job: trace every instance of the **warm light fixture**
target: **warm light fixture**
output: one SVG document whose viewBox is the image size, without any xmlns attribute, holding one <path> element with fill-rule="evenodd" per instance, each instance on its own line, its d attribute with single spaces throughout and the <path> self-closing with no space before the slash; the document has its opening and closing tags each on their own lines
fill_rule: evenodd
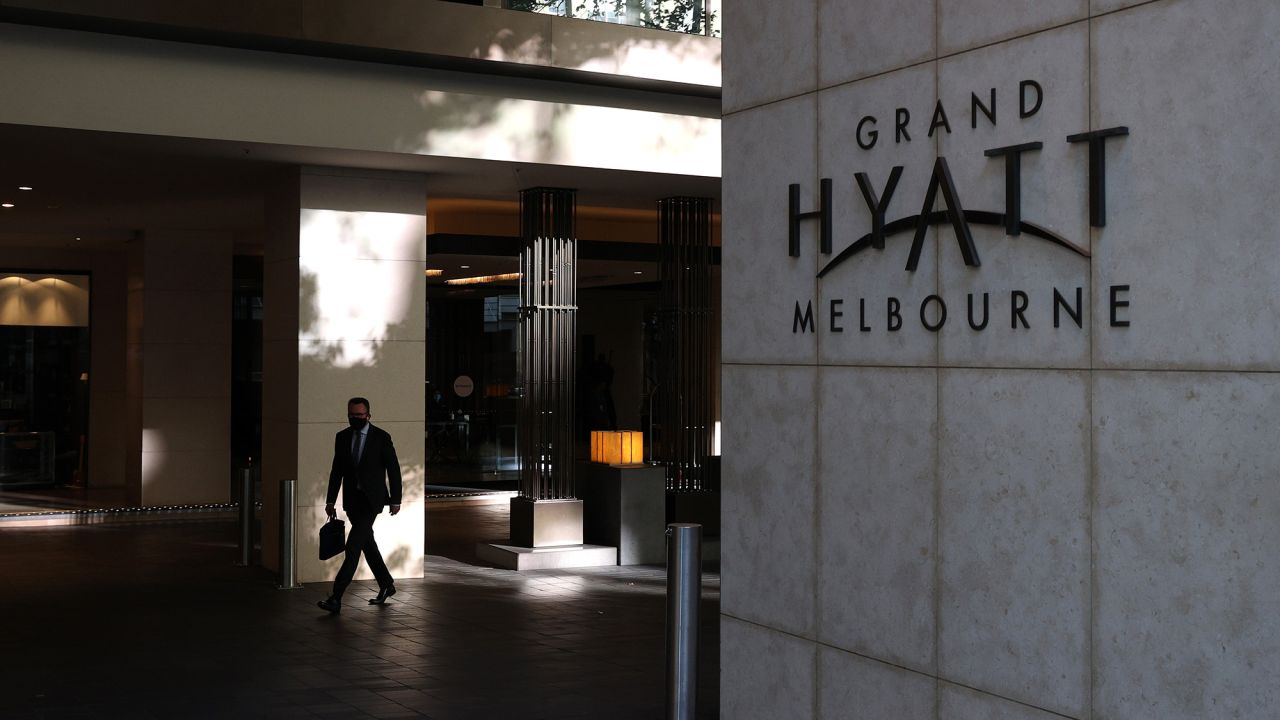
<svg viewBox="0 0 1280 720">
<path fill-rule="evenodd" d="M 20 186 L 19 185 L 18 190 L 23 191 L 30 191 L 34 189 L 30 186 Z"/>
<path fill-rule="evenodd" d="M 643 433 L 639 431 L 591 431 L 591 462 L 615 465 L 628 465 L 641 464 L 643 460 Z"/>
<path fill-rule="evenodd" d="M 463 269 L 469 269 L 472 267 L 469 265 L 460 265 L 460 268 Z"/>
<path fill-rule="evenodd" d="M 452 279 L 444 281 L 446 285 L 462 285 L 479 284 L 515 280 L 520 279 L 522 273 L 510 273 Z"/>
<path fill-rule="evenodd" d="M 7 208 L 13 208 L 15 204 L 11 203 L 0 203 L 0 207 Z"/>
<path fill-rule="evenodd" d="M 438 277 L 444 275 L 444 270 L 438 269 L 429 268 L 425 270 L 425 275 L 428 277 Z"/>
<path fill-rule="evenodd" d="M 642 275 L 643 273 L 644 272 L 640 271 L 636 270 L 638 271 L 633 271 L 633 274 L 638 275 Z"/>
</svg>

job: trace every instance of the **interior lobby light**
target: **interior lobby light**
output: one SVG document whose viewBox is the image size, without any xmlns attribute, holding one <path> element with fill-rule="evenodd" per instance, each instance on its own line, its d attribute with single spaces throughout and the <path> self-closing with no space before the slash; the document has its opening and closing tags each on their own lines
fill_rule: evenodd
<svg viewBox="0 0 1280 720">
<path fill-rule="evenodd" d="M 642 275 L 643 273 L 643 271 L 642 271 L 636 270 L 638 271 L 633 271 L 633 274 L 638 275 Z"/>
<path fill-rule="evenodd" d="M 591 452 L 590 457 L 592 462 L 614 465 L 628 465 L 641 464 L 643 460 L 643 433 L 639 431 L 591 431 Z"/>
<path fill-rule="evenodd" d="M 18 190 L 23 191 L 29 191 L 33 190 L 33 187 L 29 186 L 18 186 Z"/>
<path fill-rule="evenodd" d="M 11 203 L 0 203 L 0 207 L 7 208 L 13 208 L 15 204 Z"/>
<path fill-rule="evenodd" d="M 520 272 L 502 274 L 470 277 L 446 280 L 445 285 L 462 285 L 479 284 L 515 280 L 520 280 L 521 274 Z"/>
<path fill-rule="evenodd" d="M 472 267 L 469 265 L 460 265 L 460 268 L 463 269 L 469 269 Z"/>
<path fill-rule="evenodd" d="M 425 277 L 438 277 L 444 275 L 444 270 L 440 269 L 427 268 L 425 271 Z"/>
</svg>

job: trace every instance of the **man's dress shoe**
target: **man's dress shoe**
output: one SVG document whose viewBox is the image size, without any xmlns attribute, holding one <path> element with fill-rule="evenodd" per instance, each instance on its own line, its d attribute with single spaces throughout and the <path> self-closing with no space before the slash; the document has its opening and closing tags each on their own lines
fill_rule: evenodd
<svg viewBox="0 0 1280 720">
<path fill-rule="evenodd" d="M 376 597 L 367 601 L 372 605 L 383 605 L 387 599 L 395 594 L 397 592 L 393 584 L 387 587 L 380 589 Z"/>
<path fill-rule="evenodd" d="M 325 600 L 317 602 L 317 606 L 333 614 L 338 614 L 341 610 L 341 603 L 338 598 L 331 596 Z"/>
</svg>

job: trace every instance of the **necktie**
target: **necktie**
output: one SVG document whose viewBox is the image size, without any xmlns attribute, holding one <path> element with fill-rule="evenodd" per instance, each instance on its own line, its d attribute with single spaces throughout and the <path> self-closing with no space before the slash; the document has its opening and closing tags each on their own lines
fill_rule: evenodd
<svg viewBox="0 0 1280 720">
<path fill-rule="evenodd" d="M 351 453 L 353 464 L 358 464 L 361 456 L 361 446 L 363 437 L 363 433 L 357 431 L 353 433 L 353 440 Z"/>
</svg>

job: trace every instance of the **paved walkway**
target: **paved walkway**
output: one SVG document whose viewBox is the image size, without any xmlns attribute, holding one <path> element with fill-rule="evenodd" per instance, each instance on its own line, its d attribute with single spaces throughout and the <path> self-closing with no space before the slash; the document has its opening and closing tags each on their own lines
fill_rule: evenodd
<svg viewBox="0 0 1280 720">
<path fill-rule="evenodd" d="M 371 581 L 354 583 L 341 616 L 329 616 L 314 607 L 327 593 L 327 584 L 280 592 L 266 571 L 233 567 L 235 526 L 225 522 L 0 530 L 0 718 L 367 718 L 659 718 L 663 717 L 665 570 L 654 567 L 515 572 L 473 566 L 433 554 L 425 580 L 399 580 L 397 596 L 383 608 L 363 603 L 377 591 Z M 718 716 L 718 575 L 705 577 L 699 717 Z M 431 511 L 428 523 L 438 529 L 428 543 L 464 556 L 468 532 L 496 532 L 499 509 L 452 507 Z"/>
</svg>

